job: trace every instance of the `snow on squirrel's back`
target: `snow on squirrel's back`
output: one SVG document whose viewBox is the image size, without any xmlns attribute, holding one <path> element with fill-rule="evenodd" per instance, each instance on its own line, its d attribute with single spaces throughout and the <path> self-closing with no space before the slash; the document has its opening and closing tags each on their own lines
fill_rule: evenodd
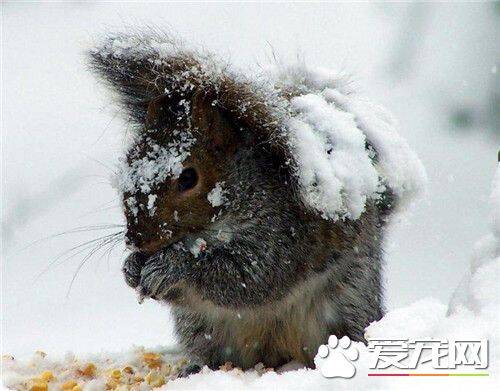
<svg viewBox="0 0 500 391">
<path fill-rule="evenodd" d="M 367 200 L 378 201 L 388 186 L 396 196 L 400 205 L 406 205 L 423 189 L 426 181 L 425 171 L 419 159 L 406 142 L 397 132 L 397 124 L 390 114 L 352 91 L 346 75 L 322 68 L 311 69 L 303 65 L 283 69 L 273 74 L 277 84 L 282 88 L 295 90 L 290 101 L 290 117 L 284 120 L 283 131 L 296 162 L 296 173 L 304 203 L 321 213 L 324 218 L 345 217 L 356 220 L 364 210 Z"/>
</svg>

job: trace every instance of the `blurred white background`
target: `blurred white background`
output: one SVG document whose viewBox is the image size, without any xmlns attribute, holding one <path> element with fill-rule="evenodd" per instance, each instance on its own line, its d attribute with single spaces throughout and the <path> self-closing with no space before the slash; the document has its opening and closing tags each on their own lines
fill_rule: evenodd
<svg viewBox="0 0 500 391">
<path fill-rule="evenodd" d="M 134 344 L 151 346 L 174 343 L 168 309 L 150 301 L 138 306 L 134 292 L 125 286 L 120 271 L 125 249 L 120 242 L 110 255 L 100 253 L 84 262 L 68 295 L 70 283 L 86 253 L 67 259 L 57 256 L 75 246 L 109 232 L 83 232 L 39 240 L 45 237 L 79 227 L 123 223 L 117 195 L 108 180 L 124 145 L 126 127 L 105 91 L 86 70 L 84 54 L 97 34 L 126 25 L 152 25 L 170 30 L 184 39 L 230 58 L 237 67 L 268 63 L 272 50 L 284 59 L 294 60 L 299 53 L 310 64 L 346 69 L 352 73 L 360 90 L 392 111 L 401 122 L 401 132 L 418 153 L 429 173 L 428 195 L 392 227 L 386 248 L 386 284 L 387 308 L 394 308 L 430 295 L 446 302 L 467 267 L 473 243 L 487 231 L 488 211 L 487 200 L 496 163 L 500 134 L 498 127 L 498 28 L 500 9 L 498 3 L 464 4 L 256 4 L 106 3 L 46 4 L 3 2 L 2 13 L 2 351 L 21 356 L 40 349 L 52 354 L 124 349 Z"/>
</svg>

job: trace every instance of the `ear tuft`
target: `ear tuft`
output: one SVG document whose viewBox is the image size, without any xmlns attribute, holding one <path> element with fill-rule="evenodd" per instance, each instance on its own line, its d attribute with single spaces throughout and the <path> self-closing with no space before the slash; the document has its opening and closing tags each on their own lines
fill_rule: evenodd
<svg viewBox="0 0 500 391">
<path fill-rule="evenodd" d="M 146 118 L 147 108 L 150 100 L 156 95 L 154 86 L 151 82 L 151 71 L 148 63 L 145 58 L 130 58 L 115 55 L 110 49 L 113 47 L 114 38 L 110 37 L 100 46 L 88 52 L 88 56 L 90 68 L 114 91 L 118 94 L 119 102 L 126 112 L 128 117 L 133 121 L 139 123 L 144 123 Z"/>
<path fill-rule="evenodd" d="M 178 92 L 178 87 L 174 86 L 179 71 L 187 69 L 191 66 L 196 66 L 196 61 L 191 53 L 179 49 L 179 44 L 166 34 L 154 33 L 130 35 L 119 33 L 105 37 L 100 44 L 88 52 L 88 60 L 91 70 L 99 76 L 118 96 L 118 102 L 124 108 L 129 119 L 139 125 L 143 125 L 147 118 L 148 107 L 151 101 L 161 95 L 168 95 Z"/>
</svg>

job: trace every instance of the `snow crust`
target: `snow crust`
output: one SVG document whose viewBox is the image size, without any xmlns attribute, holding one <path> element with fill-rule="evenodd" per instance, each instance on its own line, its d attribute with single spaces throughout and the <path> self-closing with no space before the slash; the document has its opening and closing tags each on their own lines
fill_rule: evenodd
<svg viewBox="0 0 500 391">
<path fill-rule="evenodd" d="M 378 173 L 365 150 L 366 137 L 356 126 L 354 115 L 340 110 L 326 100 L 323 94 L 307 94 L 292 99 L 291 104 L 297 115 L 288 121 L 288 128 L 290 132 L 290 144 L 295 152 L 297 159 L 300 185 L 302 189 L 302 196 L 306 204 L 321 212 L 325 218 L 334 218 L 340 215 L 350 217 L 354 219 L 358 218 L 364 210 L 367 198 L 375 198 L 384 189 L 379 189 Z"/>
</svg>

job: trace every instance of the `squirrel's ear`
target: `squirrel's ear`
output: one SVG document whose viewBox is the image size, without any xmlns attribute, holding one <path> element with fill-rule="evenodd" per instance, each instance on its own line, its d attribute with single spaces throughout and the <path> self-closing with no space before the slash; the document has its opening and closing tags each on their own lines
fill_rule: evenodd
<svg viewBox="0 0 500 391">
<path fill-rule="evenodd" d="M 249 132 L 245 132 L 233 119 L 230 113 L 226 112 L 218 106 L 211 103 L 213 100 L 209 98 L 202 92 L 194 93 L 191 101 L 192 107 L 192 116 L 195 127 L 202 133 L 205 140 L 205 144 L 212 149 L 227 154 L 232 154 L 237 151 L 240 147 L 251 145 L 254 141 L 253 135 Z"/>
<path fill-rule="evenodd" d="M 109 52 L 104 45 L 103 47 L 92 50 L 88 54 L 90 68 L 103 79 L 109 87 L 117 93 L 119 97 L 119 102 L 126 111 L 131 120 L 138 123 L 144 123 L 146 119 L 149 102 L 160 93 L 154 81 L 156 76 L 150 62 L 147 58 L 133 57 L 123 57 L 117 56 Z"/>
</svg>

